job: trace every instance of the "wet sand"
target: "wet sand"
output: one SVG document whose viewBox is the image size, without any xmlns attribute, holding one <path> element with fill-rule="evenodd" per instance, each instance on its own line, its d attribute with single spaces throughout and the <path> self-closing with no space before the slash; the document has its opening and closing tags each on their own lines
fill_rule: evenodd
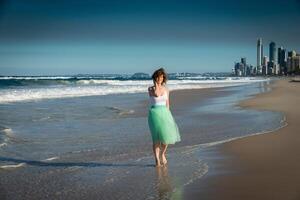
<svg viewBox="0 0 300 200">
<path fill-rule="evenodd" d="M 273 83 L 271 92 L 263 93 L 258 95 L 253 98 L 240 102 L 240 106 L 247 109 L 252 109 L 276 111 L 285 113 L 287 126 L 271 133 L 252 136 L 232 141 L 224 144 L 213 150 L 223 156 L 223 159 L 217 159 L 214 163 L 214 168 L 203 178 L 199 180 L 185 190 L 185 199 L 228 199 L 232 200 L 237 199 L 261 199 L 265 200 L 269 199 L 300 200 L 300 138 L 300 83 L 296 82 L 292 82 L 287 78 L 282 80 L 278 80 Z"/>
</svg>

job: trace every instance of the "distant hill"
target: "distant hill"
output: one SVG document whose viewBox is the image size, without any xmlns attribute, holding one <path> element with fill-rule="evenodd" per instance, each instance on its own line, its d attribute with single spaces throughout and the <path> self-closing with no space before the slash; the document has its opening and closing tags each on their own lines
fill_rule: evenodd
<svg viewBox="0 0 300 200">
<path fill-rule="evenodd" d="M 149 74 L 145 73 L 135 73 L 130 77 L 133 79 L 150 79 L 151 78 Z"/>
</svg>

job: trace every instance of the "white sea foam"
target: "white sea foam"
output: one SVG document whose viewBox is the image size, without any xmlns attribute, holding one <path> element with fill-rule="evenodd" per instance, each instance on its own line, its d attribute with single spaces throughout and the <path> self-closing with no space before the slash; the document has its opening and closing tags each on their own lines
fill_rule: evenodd
<svg viewBox="0 0 300 200">
<path fill-rule="evenodd" d="M 1 131 L 4 136 L 4 144 L 5 142 L 7 146 L 7 142 L 11 141 L 12 142 L 21 142 L 22 140 L 18 138 L 17 139 L 12 129 L 10 128 L 6 128 L 2 130 Z"/>
<path fill-rule="evenodd" d="M 95 148 L 91 149 L 86 149 L 80 150 L 72 151 L 69 153 L 76 154 L 87 152 L 91 152 L 96 151 L 98 150 Z"/>
<path fill-rule="evenodd" d="M 9 130 L 10 131 L 12 130 L 5 127 L 0 126 L 0 130 L 1 128 L 0 133 L 1 138 L 2 142 L 1 140 L 2 143 L 0 143 L 0 148 L 1 148 L 8 145 L 7 142 L 9 141 L 9 137 L 7 135 L 7 130 L 9 134 Z"/>
<path fill-rule="evenodd" d="M 26 87 L 11 89 L 0 89 L 0 103 L 6 103 L 24 101 L 28 101 L 46 99 L 60 98 L 73 97 L 90 96 L 103 95 L 115 94 L 136 93 L 141 93 L 146 92 L 148 86 L 152 85 L 152 80 L 128 80 L 124 81 L 116 80 L 81 80 L 77 82 L 81 84 L 69 85 L 65 85 L 45 86 L 36 88 L 30 87 Z M 168 87 L 170 90 L 195 89 L 221 87 L 235 86 L 253 83 L 258 82 L 268 81 L 270 79 L 248 78 L 242 78 L 236 79 L 228 78 L 224 80 L 172 80 L 168 81 Z M 98 83 L 93 85 L 91 82 Z"/>
<path fill-rule="evenodd" d="M 5 77 L 0 77 L 0 80 L 13 80 L 11 79 L 16 80 L 42 80 L 49 79 L 53 80 L 68 79 L 75 78 L 71 76 L 3 76 Z"/>
<path fill-rule="evenodd" d="M 4 143 L 0 144 L 0 148 L 2 146 L 4 146 L 8 145 L 9 142 L 18 143 L 26 142 L 27 140 L 20 138 L 16 137 L 16 136 L 11 128 L 5 128 L 1 130 L 0 133 L 2 133 L 4 137 L 3 138 L 3 142 Z"/>
<path fill-rule="evenodd" d="M 48 116 L 47 117 L 43 117 L 39 119 L 34 119 L 31 121 L 46 121 L 50 119 L 52 117 Z"/>
<path fill-rule="evenodd" d="M 13 137 L 14 135 L 14 134 L 11 128 L 6 128 L 1 131 L 8 137 Z"/>
<path fill-rule="evenodd" d="M 286 119 L 285 115 L 284 117 L 281 121 L 281 123 L 282 125 L 277 128 L 272 130 L 264 131 L 256 133 L 245 135 L 243 136 L 235 137 L 223 140 L 212 142 L 201 144 L 190 146 L 191 147 L 209 147 L 218 145 L 229 142 L 235 140 L 244 138 L 257 135 L 265 134 L 274 132 L 287 126 L 288 124 L 286 120 Z"/>
<path fill-rule="evenodd" d="M 4 165 L 0 166 L 0 169 L 13 169 L 25 166 L 27 164 L 25 163 L 18 163 L 20 164 L 10 165 Z"/>
<path fill-rule="evenodd" d="M 8 143 L 4 142 L 0 144 L 0 148 L 6 146 L 8 145 L 6 144 Z"/>
<path fill-rule="evenodd" d="M 209 165 L 208 167 L 207 163 L 203 163 L 193 174 L 193 177 L 187 181 L 187 182 L 182 185 L 185 186 L 186 186 L 192 183 L 198 179 L 199 179 L 205 175 L 208 171 L 209 169 Z"/>
<path fill-rule="evenodd" d="M 5 128 L 1 130 L 1 132 L 3 135 L 3 141 L 0 145 L 0 147 L 2 147 L 7 146 L 10 139 L 14 139 L 14 135 L 12 129 L 8 128 Z"/>
<path fill-rule="evenodd" d="M 52 157 L 42 160 L 43 161 L 50 161 L 59 159 L 59 157 L 57 156 L 53 157 Z"/>
<path fill-rule="evenodd" d="M 103 80 L 91 79 L 89 80 L 79 80 L 75 83 L 78 84 L 88 85 L 93 84 L 105 84 L 110 85 L 108 84 L 114 85 L 114 84 L 118 85 L 118 83 L 122 82 L 118 80 Z M 127 80 L 126 83 L 128 82 Z"/>
</svg>

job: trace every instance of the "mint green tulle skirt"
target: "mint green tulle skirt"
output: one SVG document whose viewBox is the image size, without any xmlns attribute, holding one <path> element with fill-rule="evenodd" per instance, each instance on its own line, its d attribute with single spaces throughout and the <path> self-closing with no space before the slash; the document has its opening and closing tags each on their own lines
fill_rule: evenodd
<svg viewBox="0 0 300 200">
<path fill-rule="evenodd" d="M 160 143 L 167 144 L 173 144 L 180 141 L 181 140 L 179 130 L 177 125 L 171 113 L 171 112 L 167 106 L 161 105 L 150 106 L 152 107 L 149 109 L 148 118 L 148 123 L 150 130 L 152 138 L 153 143 L 162 142 Z"/>
</svg>

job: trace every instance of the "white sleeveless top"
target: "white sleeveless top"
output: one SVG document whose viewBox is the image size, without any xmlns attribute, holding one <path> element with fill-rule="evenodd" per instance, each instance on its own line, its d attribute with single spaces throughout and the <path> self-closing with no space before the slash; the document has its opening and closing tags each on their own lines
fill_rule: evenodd
<svg viewBox="0 0 300 200">
<path fill-rule="evenodd" d="M 168 92 L 164 91 L 164 94 L 160 96 L 156 97 L 157 96 L 149 96 L 150 104 L 150 106 L 157 105 L 166 105 L 166 104 L 168 97 L 167 93 Z"/>
</svg>

